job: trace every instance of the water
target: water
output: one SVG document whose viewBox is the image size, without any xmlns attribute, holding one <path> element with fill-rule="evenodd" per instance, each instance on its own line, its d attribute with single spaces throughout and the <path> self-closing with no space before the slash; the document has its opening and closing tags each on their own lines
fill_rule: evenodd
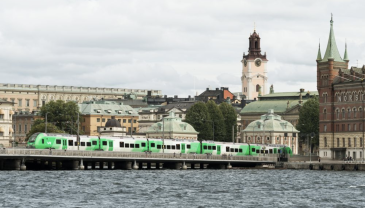
<svg viewBox="0 0 365 208">
<path fill-rule="evenodd" d="M 285 170 L 273 170 L 244 169 L 240 170 L 129 170 L 57 171 L 0 171 L 0 207 L 7 207 L 150 207 L 287 207 L 365 207 L 365 179 L 364 172 L 335 171 Z"/>
</svg>

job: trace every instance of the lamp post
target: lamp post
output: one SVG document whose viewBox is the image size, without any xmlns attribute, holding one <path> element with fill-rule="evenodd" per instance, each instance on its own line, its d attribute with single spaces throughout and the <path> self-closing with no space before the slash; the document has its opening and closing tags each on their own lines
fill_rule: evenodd
<svg viewBox="0 0 365 208">
<path fill-rule="evenodd" d="M 46 112 L 45 117 L 45 133 L 47 133 L 47 116 L 49 112 Z"/>
<path fill-rule="evenodd" d="M 79 113 L 78 111 L 77 118 L 77 137 L 78 151 L 80 146 L 79 129 Z"/>
<path fill-rule="evenodd" d="M 164 152 L 164 117 L 162 114 L 162 138 L 163 146 L 162 144 L 163 154 Z"/>
</svg>

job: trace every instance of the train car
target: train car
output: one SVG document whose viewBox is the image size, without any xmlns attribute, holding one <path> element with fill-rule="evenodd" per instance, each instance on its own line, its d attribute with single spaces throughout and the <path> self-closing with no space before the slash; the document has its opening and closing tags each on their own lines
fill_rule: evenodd
<svg viewBox="0 0 365 208">
<path fill-rule="evenodd" d="M 52 133 L 35 133 L 29 138 L 27 148 L 46 149 L 75 150 L 94 151 L 108 151 L 131 152 L 150 152 L 154 153 L 201 154 L 223 155 L 242 156 L 249 155 L 256 156 L 268 154 L 292 155 L 292 151 L 289 146 L 281 145 L 274 145 L 238 143 L 217 142 L 211 141 L 201 141 L 203 142 L 189 140 L 161 139 L 151 139 L 127 137 L 107 137 L 85 136 L 80 136 L 80 143 L 78 144 L 76 135 Z"/>
</svg>

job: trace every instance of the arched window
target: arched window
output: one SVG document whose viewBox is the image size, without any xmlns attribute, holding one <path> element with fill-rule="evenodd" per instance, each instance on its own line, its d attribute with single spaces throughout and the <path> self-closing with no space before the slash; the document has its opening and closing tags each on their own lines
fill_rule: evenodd
<svg viewBox="0 0 365 208">
<path fill-rule="evenodd" d="M 336 118 L 339 119 L 339 114 L 340 116 L 339 110 L 340 109 L 336 109 Z"/>
<path fill-rule="evenodd" d="M 363 115 L 362 108 L 359 108 L 360 119 L 361 117 L 362 119 Z"/>
<path fill-rule="evenodd" d="M 354 114 L 353 112 L 354 116 L 355 119 L 357 116 L 357 109 L 355 107 L 353 110 Z"/>
<path fill-rule="evenodd" d="M 260 89 L 260 85 L 258 83 L 256 86 L 256 92 L 259 92 Z"/>
<path fill-rule="evenodd" d="M 348 111 L 348 119 L 352 118 L 351 117 L 351 109 L 346 110 Z"/>
<path fill-rule="evenodd" d="M 353 130 L 356 131 L 357 129 L 357 125 L 355 123 L 354 126 Z"/>
<path fill-rule="evenodd" d="M 342 119 L 345 119 L 345 109 L 342 109 Z"/>
</svg>

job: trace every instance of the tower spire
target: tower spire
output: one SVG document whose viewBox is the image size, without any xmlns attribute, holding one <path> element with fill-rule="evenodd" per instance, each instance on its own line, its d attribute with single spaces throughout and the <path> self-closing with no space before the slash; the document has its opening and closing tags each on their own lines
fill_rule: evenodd
<svg viewBox="0 0 365 208">
<path fill-rule="evenodd" d="M 335 37 L 333 29 L 333 16 L 331 12 L 330 28 L 330 32 L 327 46 L 325 54 L 322 60 L 322 62 L 326 62 L 329 60 L 327 59 L 332 59 L 337 62 L 344 62 L 340 55 L 336 44 Z"/>
<path fill-rule="evenodd" d="M 344 59 L 342 60 L 346 61 L 350 61 L 349 60 L 347 52 L 347 42 L 345 42 L 345 48 Z"/>
<path fill-rule="evenodd" d="M 320 48 L 320 42 L 319 44 L 318 54 L 317 57 L 317 61 L 321 61 L 322 60 Z"/>
</svg>

